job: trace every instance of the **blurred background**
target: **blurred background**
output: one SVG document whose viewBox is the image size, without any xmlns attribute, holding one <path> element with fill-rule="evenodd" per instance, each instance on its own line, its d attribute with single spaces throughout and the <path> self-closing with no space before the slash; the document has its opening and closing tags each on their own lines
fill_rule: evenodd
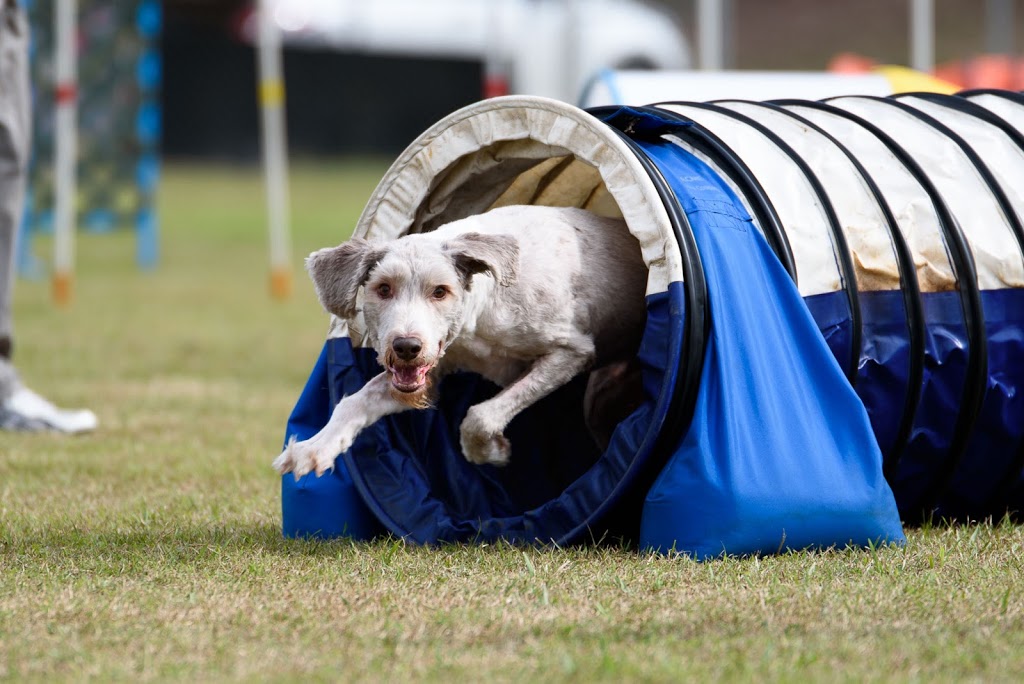
<svg viewBox="0 0 1024 684">
<path fill-rule="evenodd" d="M 506 75 L 510 91 L 547 95 L 575 102 L 586 79 L 600 68 L 698 68 L 698 0 L 653 3 L 635 0 L 283 0 L 274 15 L 283 32 L 290 149 L 298 155 L 395 154 L 438 118 L 481 97 L 489 59 Z M 166 0 L 162 52 L 165 69 L 162 101 L 165 113 L 163 152 L 168 157 L 255 159 L 258 154 L 258 116 L 253 91 L 256 76 L 251 44 L 256 35 L 253 2 L 245 0 Z M 909 64 L 909 0 L 723 0 L 723 68 L 766 70 L 825 70 L 844 55 L 856 55 L 878 63 Z M 1024 42 L 1024 2 L 1013 0 L 935 0 L 935 62 L 942 69 L 984 55 L 1013 54 Z M 1013 87 L 999 71 L 999 66 L 989 66 L 987 85 Z M 1008 62 L 1006 71 L 1024 73 L 1024 66 Z M 567 67 L 578 72 L 564 76 Z"/>
<path fill-rule="evenodd" d="M 54 10 L 69 0 L 30 0 L 27 4 L 33 31 L 34 126 L 31 192 L 21 239 L 15 313 L 22 371 L 42 385 L 92 404 L 111 378 L 184 376 L 203 383 L 244 376 L 256 367 L 282 389 L 271 412 L 282 420 L 322 342 L 326 322 L 300 264 L 303 254 L 347 238 L 366 200 L 396 154 L 436 121 L 461 106 L 503 92 L 540 94 L 578 103 L 588 87 L 610 73 L 674 74 L 685 79 L 663 99 L 708 99 L 686 77 L 702 75 L 730 89 L 733 97 L 753 97 L 736 75 L 770 72 L 873 76 L 886 65 L 913 66 L 944 80 L 924 82 L 937 87 L 1024 87 L 1024 0 L 335 0 L 265 0 L 271 41 L 261 41 L 256 0 L 77 0 L 71 53 L 77 58 L 72 145 L 74 165 L 70 238 L 55 239 L 55 93 L 59 92 Z M 74 273 L 73 297 L 47 284 L 61 258 Z M 114 401 L 101 423 L 129 422 L 139 403 Z M 69 338 L 75 340 L 76 357 L 63 354 Z M 882 78 L 883 91 L 897 87 Z"/>
<path fill-rule="evenodd" d="M 287 156 L 295 159 L 390 158 L 440 117 L 482 97 L 510 92 L 545 95 L 577 103 L 602 70 L 732 70 L 869 73 L 880 64 L 910 65 L 962 87 L 1024 88 L 1024 65 L 1018 55 L 1024 40 L 1024 0 L 533 0 L 266 0 L 282 49 Z M 77 9 L 79 187 L 76 200 L 80 227 L 97 232 L 131 224 L 145 237 L 137 258 L 145 266 L 158 262 L 157 216 L 154 207 L 161 162 L 255 164 L 262 158 L 256 46 L 259 42 L 257 0 L 78 0 Z M 34 39 L 36 133 L 29 229 L 52 230 L 53 180 L 54 7 L 62 2 L 28 0 Z M 39 273 L 26 252 L 22 272 Z M 673 98 L 702 99 L 699 93 L 673 92 Z"/>
<path fill-rule="evenodd" d="M 701 70 L 868 73 L 885 64 L 914 66 L 960 87 L 1024 88 L 1024 62 L 1017 56 L 1024 41 L 1024 0 L 594 0 L 267 0 L 266 6 L 281 46 L 286 157 L 295 160 L 390 159 L 441 116 L 483 97 L 511 92 L 545 95 L 576 103 L 605 70 Z M 155 209 L 161 164 L 205 164 L 256 165 L 262 157 L 256 46 L 259 42 L 257 0 L 78 0 L 77 5 L 77 227 L 99 232 L 132 225 L 141 236 L 136 258 L 143 267 L 157 264 L 159 217 Z M 53 230 L 54 8 L 59 2 L 33 0 L 28 3 L 33 28 L 36 117 L 32 192 L 21 272 L 39 275 L 46 267 L 30 249 L 32 233 Z M 699 92 L 672 92 L 673 99 L 702 99 Z"/>
<path fill-rule="evenodd" d="M 653 1 L 626 0 L 282 0 L 274 16 L 283 33 L 289 145 L 296 155 L 395 154 L 441 116 L 482 97 L 489 62 L 506 77 L 508 90 L 577 100 L 587 79 L 601 68 L 699 68 L 698 0 Z M 244 0 L 166 0 L 162 51 L 165 70 L 162 101 L 164 109 L 164 156 L 255 160 L 258 154 L 258 119 L 253 87 L 256 81 L 252 42 L 255 38 L 254 3 Z M 843 56 L 857 55 L 867 62 L 909 65 L 910 0 L 722 0 L 723 25 L 722 68 L 733 69 L 821 71 L 852 62 Z M 1024 43 L 1024 3 L 1017 0 L 938 0 L 934 1 L 935 63 L 944 74 L 983 55 L 1014 54 Z M 998 66 L 978 67 L 988 81 L 968 84 L 1015 88 L 1024 66 L 1008 59 L 1004 75 Z"/>
</svg>

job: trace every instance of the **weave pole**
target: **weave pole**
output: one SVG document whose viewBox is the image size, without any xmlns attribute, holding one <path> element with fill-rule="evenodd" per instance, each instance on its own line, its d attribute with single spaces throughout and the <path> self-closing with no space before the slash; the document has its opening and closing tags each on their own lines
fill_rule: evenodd
<svg viewBox="0 0 1024 684">
<path fill-rule="evenodd" d="M 510 94 L 507 63 L 503 53 L 504 33 L 503 3 L 491 3 L 486 6 L 487 17 L 485 29 L 487 46 L 484 53 L 482 95 L 486 99 Z"/>
<path fill-rule="evenodd" d="M 76 211 L 75 202 L 77 190 L 76 173 L 77 148 L 76 111 L 77 87 L 76 22 L 77 0 L 57 0 L 55 7 L 55 111 L 54 242 L 54 269 L 52 289 L 55 302 L 63 307 L 69 305 L 72 297 L 74 262 Z"/>
<path fill-rule="evenodd" d="M 281 37 L 272 15 L 272 3 L 268 0 L 260 0 L 258 6 L 258 43 L 259 99 L 261 114 L 261 135 L 267 203 L 270 255 L 270 291 L 272 296 L 279 299 L 288 298 L 292 289 L 292 275 L 290 259 L 290 240 L 288 218 L 287 158 L 284 102 L 285 97 L 281 58 Z"/>
<path fill-rule="evenodd" d="M 911 0 L 909 22 L 910 65 L 914 70 L 924 73 L 930 73 L 935 67 L 935 13 L 934 0 Z"/>
<path fill-rule="evenodd" d="M 723 69 L 725 64 L 724 51 L 725 41 L 724 37 L 725 25 L 723 0 L 698 0 L 696 8 L 697 14 L 699 61 L 699 69 L 706 71 L 718 71 Z"/>
</svg>

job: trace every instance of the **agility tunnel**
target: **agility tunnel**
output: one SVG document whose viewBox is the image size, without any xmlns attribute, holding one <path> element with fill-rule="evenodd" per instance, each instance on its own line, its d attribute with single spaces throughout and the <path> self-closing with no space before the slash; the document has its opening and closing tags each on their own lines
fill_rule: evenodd
<svg viewBox="0 0 1024 684">
<path fill-rule="evenodd" d="M 281 478 L 284 535 L 367 538 L 385 532 L 423 545 L 459 541 L 564 544 L 622 538 L 644 549 L 684 553 L 697 558 L 903 541 L 902 525 L 933 517 L 975 519 L 1017 512 L 1024 501 L 1024 114 L 1024 96 L 988 90 L 948 95 L 847 96 L 821 101 L 666 102 L 650 106 L 583 109 L 543 98 L 512 97 L 489 99 L 455 112 L 424 133 L 395 161 L 371 197 L 354 231 L 358 237 L 386 240 L 515 203 L 577 207 L 626 220 L 648 267 L 647 323 L 637 357 L 643 398 L 600 449 L 586 429 L 582 406 L 587 377 L 580 377 L 517 416 L 506 430 L 513 456 L 505 468 L 469 464 L 458 450 L 458 428 L 467 408 L 499 390 L 471 373 L 446 377 L 435 408 L 390 416 L 364 431 L 324 477 Z M 288 422 L 286 438 L 308 439 L 325 424 L 335 403 L 380 372 L 359 318 L 332 321 L 328 338 Z"/>
</svg>

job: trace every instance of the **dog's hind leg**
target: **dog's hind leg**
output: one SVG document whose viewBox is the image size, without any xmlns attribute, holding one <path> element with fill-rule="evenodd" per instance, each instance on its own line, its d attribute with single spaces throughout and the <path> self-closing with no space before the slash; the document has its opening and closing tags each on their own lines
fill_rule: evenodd
<svg viewBox="0 0 1024 684">
<path fill-rule="evenodd" d="M 471 407 L 461 425 L 461 445 L 464 457 L 471 462 L 481 464 L 506 465 L 510 455 L 510 442 L 502 433 L 508 424 L 518 413 L 567 383 L 591 364 L 594 358 L 594 348 L 589 338 L 579 339 L 577 347 L 559 348 L 536 360 L 527 372 L 492 398 Z"/>
<path fill-rule="evenodd" d="M 336 406 L 327 424 L 315 436 L 303 441 L 290 440 L 283 452 L 274 460 L 273 467 L 280 473 L 294 472 L 296 479 L 314 470 L 318 476 L 333 466 L 337 456 L 350 448 L 359 432 L 383 417 L 409 409 L 411 405 L 399 401 L 392 396 L 387 373 L 382 373 L 372 379 L 357 392 L 342 399 Z"/>
<path fill-rule="evenodd" d="M 605 451 L 617 426 L 644 403 L 645 399 L 641 364 L 635 359 L 613 363 L 594 370 L 590 374 L 583 401 L 584 420 L 590 435 L 601 451 Z"/>
</svg>

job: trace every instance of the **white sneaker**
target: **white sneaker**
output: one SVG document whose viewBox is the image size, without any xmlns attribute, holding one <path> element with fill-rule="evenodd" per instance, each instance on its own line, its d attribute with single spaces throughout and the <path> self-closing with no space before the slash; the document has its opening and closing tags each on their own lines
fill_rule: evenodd
<svg viewBox="0 0 1024 684">
<path fill-rule="evenodd" d="M 13 429 L 31 430 L 48 429 L 70 434 L 76 434 L 95 430 L 98 425 L 97 417 L 92 411 L 85 409 L 60 409 L 47 400 L 19 383 L 9 397 L 0 404 L 0 416 L 12 425 Z"/>
</svg>

